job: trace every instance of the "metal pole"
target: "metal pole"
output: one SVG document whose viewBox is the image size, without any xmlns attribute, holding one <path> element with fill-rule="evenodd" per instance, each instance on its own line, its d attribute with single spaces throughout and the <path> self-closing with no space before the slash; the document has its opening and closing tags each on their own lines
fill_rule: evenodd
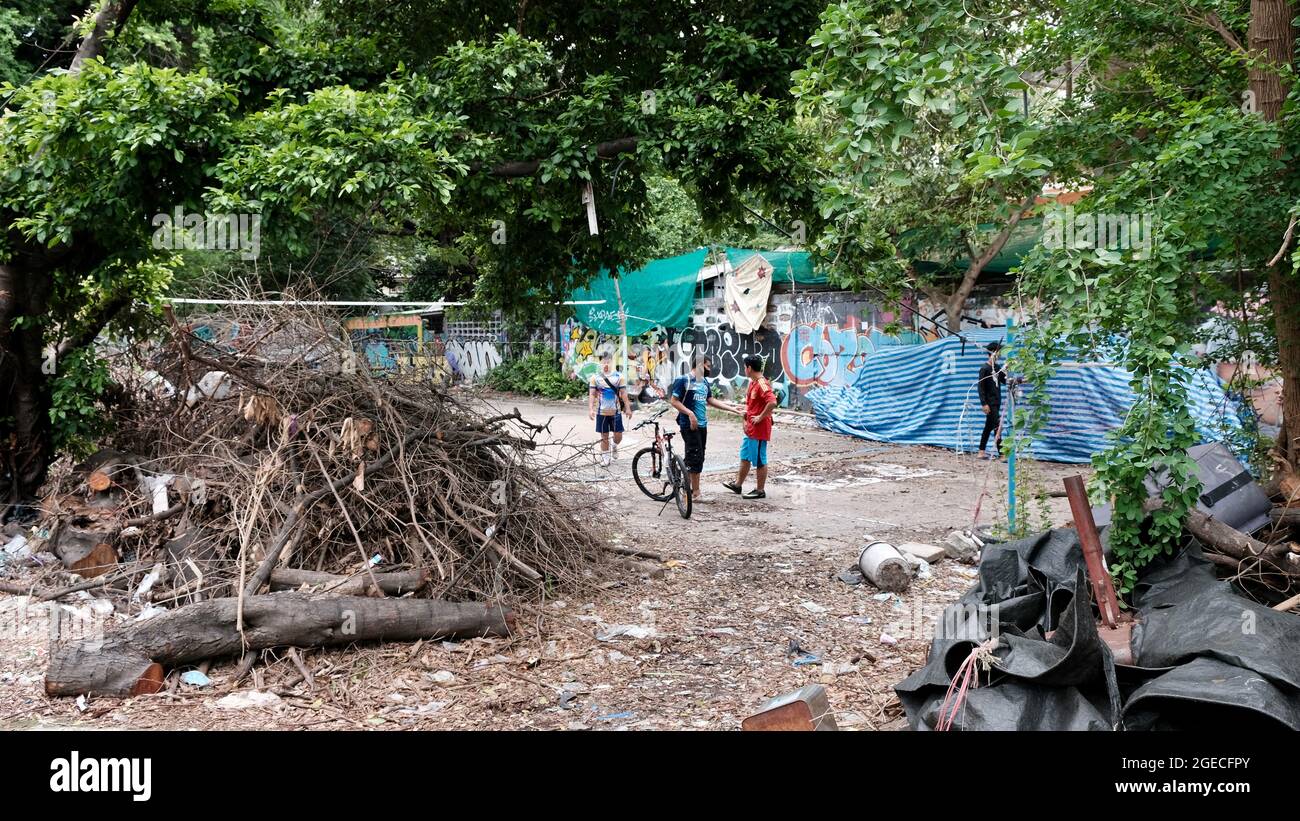
<svg viewBox="0 0 1300 821">
<path fill-rule="evenodd" d="M 613 276 L 621 323 L 622 343 L 622 371 L 624 380 L 627 380 L 628 367 L 627 352 L 628 345 L 627 334 L 627 314 L 621 296 L 621 289 L 619 283 L 620 277 Z"/>
<path fill-rule="evenodd" d="M 1013 386 L 1008 386 L 1008 401 L 1009 415 L 1011 419 L 1010 431 L 1012 438 L 1011 447 L 1008 458 L 1008 519 L 1010 532 L 1015 533 L 1016 503 L 1016 466 L 1017 450 L 1014 438 L 1015 433 L 1014 422 L 1014 390 Z M 1013 335 L 1014 321 L 1013 317 L 1008 317 L 1006 321 L 1007 330 L 1006 347 L 1010 348 Z"/>
</svg>

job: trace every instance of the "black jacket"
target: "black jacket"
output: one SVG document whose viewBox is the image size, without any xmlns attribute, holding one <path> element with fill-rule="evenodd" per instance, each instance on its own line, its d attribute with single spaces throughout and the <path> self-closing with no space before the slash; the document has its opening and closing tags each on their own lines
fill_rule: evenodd
<svg viewBox="0 0 1300 821">
<path fill-rule="evenodd" d="M 999 365 L 996 373 L 990 363 L 986 362 L 980 369 L 978 382 L 979 390 L 980 404 L 989 406 L 991 408 L 1000 407 L 1001 395 L 1001 386 L 1006 384 L 1007 379 L 1005 368 Z"/>
</svg>

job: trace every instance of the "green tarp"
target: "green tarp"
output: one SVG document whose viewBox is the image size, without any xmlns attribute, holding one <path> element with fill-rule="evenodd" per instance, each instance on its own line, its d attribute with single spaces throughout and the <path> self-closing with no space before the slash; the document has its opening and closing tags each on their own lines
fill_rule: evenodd
<svg viewBox="0 0 1300 821">
<path fill-rule="evenodd" d="M 1005 246 L 981 271 L 985 274 L 1005 274 L 1018 265 L 1040 239 L 1044 221 L 1039 217 L 1022 220 L 1012 231 Z M 916 260 L 914 264 L 917 270 L 928 273 L 946 270 L 959 273 L 965 270 L 969 261 L 965 255 L 958 255 L 955 259 L 945 264 L 926 259 Z M 996 224 L 979 224 L 982 241 L 988 243 L 1000 229 Z"/>
<path fill-rule="evenodd" d="M 791 283 L 811 285 L 828 283 L 827 277 L 824 273 L 814 272 L 809 253 L 804 251 L 759 251 L 751 249 L 740 249 L 727 247 L 725 252 L 733 270 L 755 254 L 760 254 L 773 266 L 773 283 Z"/>
<path fill-rule="evenodd" d="M 700 249 L 680 256 L 652 261 L 634 272 L 620 271 L 619 287 L 627 315 L 627 334 L 632 337 L 645 333 L 657 326 L 679 329 L 689 326 L 697 277 L 705 261 L 707 249 Z M 623 333 L 619 315 L 619 303 L 614 281 L 607 270 L 603 269 L 586 287 L 575 289 L 569 297 L 574 301 L 603 300 L 603 304 L 574 306 L 577 321 L 604 334 L 617 335 Z"/>
</svg>

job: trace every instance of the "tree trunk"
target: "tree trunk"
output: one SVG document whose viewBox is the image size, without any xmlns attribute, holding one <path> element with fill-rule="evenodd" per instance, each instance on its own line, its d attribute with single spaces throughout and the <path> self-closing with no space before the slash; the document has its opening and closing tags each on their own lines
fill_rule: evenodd
<svg viewBox="0 0 1300 821">
<path fill-rule="evenodd" d="M 1249 70 L 1248 81 L 1258 113 L 1268 122 L 1277 121 L 1288 91 L 1279 68 L 1292 63 L 1297 33 L 1291 22 L 1300 12 L 1300 4 L 1281 0 L 1252 0 L 1247 42 L 1247 51 L 1268 61 Z M 1270 304 L 1274 313 L 1276 334 L 1279 346 L 1279 362 L 1283 380 L 1283 420 L 1300 420 L 1300 285 L 1289 266 L 1273 265 L 1268 270 Z M 1288 424 L 1288 440 L 1278 443 L 1282 456 L 1294 466 L 1300 458 L 1300 425 Z"/>
<path fill-rule="evenodd" d="M 270 583 L 272 589 L 297 589 L 304 585 L 314 586 L 319 585 L 325 586 L 323 592 L 338 595 L 363 595 L 372 588 L 371 579 L 365 575 L 352 578 L 321 572 L 290 568 L 277 568 L 271 572 Z M 418 590 L 425 586 L 431 577 L 427 569 L 374 574 L 374 579 L 383 593 L 397 595 Z"/>
<path fill-rule="evenodd" d="M 35 497 L 53 455 L 50 413 L 51 393 L 43 349 L 43 327 L 32 324 L 13 329 L 12 322 L 19 317 L 41 318 L 47 314 L 51 278 L 47 272 L 37 271 L 21 253 L 15 253 L 7 264 L 0 264 L 0 420 L 0 444 L 7 484 L 4 490 L 8 501 L 16 502 Z"/>
<path fill-rule="evenodd" d="M 69 69 L 71 73 L 77 73 L 86 60 L 99 56 L 102 52 L 103 44 L 111 29 L 115 33 L 121 29 L 138 0 L 104 0 L 95 17 L 91 32 L 84 38 L 80 44 Z"/>
<path fill-rule="evenodd" d="M 1011 215 L 1002 229 L 983 250 L 978 252 L 972 246 L 968 267 L 962 279 L 947 301 L 945 308 L 947 325 L 950 332 L 954 334 L 960 332 L 962 311 L 983 270 L 1004 248 L 1014 229 L 1022 219 L 1025 212 L 1034 202 L 1036 194 L 1030 194 Z"/>
<path fill-rule="evenodd" d="M 132 694 L 155 663 L 173 666 L 282 646 L 311 647 L 348 644 L 359 641 L 412 641 L 420 639 L 502 636 L 510 633 L 512 616 L 502 608 L 481 603 L 457 603 L 425 599 L 394 599 L 278 593 L 243 599 L 244 635 L 236 629 L 239 598 L 224 598 L 185 606 L 104 637 L 102 641 L 82 640 L 58 645 L 52 650 L 44 688 L 48 696 L 90 694 L 124 696 Z"/>
</svg>

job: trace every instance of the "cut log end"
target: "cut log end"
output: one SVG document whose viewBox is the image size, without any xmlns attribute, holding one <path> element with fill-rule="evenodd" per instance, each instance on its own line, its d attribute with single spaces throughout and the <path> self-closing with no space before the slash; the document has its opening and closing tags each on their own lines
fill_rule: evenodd
<svg viewBox="0 0 1300 821">
<path fill-rule="evenodd" d="M 86 578 L 94 578 L 110 571 L 116 566 L 119 559 L 115 550 L 109 543 L 99 543 L 83 558 L 69 565 L 69 569 Z"/>
<path fill-rule="evenodd" d="M 108 490 L 112 483 L 111 477 L 105 472 L 101 470 L 97 470 L 90 473 L 87 483 L 91 489 L 97 492 L 102 492 Z"/>
<path fill-rule="evenodd" d="M 131 690 L 130 695 L 135 696 L 149 694 L 154 694 L 162 690 L 165 678 L 162 664 L 152 663 Z"/>
</svg>

